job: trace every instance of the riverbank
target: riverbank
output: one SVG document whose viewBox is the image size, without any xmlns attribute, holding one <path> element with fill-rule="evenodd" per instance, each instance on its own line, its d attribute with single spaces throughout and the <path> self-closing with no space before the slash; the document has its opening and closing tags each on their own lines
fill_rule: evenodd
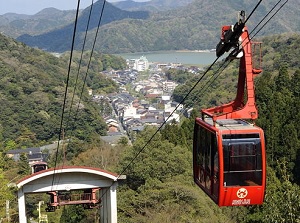
<svg viewBox="0 0 300 223">
<path fill-rule="evenodd" d="M 215 60 L 216 56 L 215 57 L 215 52 L 209 51 L 193 51 L 181 50 L 179 51 L 165 51 L 147 52 L 131 53 L 121 54 L 117 54 L 120 56 L 124 58 L 125 59 L 138 59 L 143 56 L 147 58 L 147 60 L 151 63 L 180 63 L 184 65 L 193 65 L 202 67 L 210 64 Z"/>
</svg>

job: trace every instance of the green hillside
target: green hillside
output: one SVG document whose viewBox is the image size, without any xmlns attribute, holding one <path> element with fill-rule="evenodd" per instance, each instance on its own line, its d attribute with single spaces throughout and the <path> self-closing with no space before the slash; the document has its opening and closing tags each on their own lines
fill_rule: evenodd
<svg viewBox="0 0 300 223">
<path fill-rule="evenodd" d="M 48 32 L 54 29 L 58 29 L 67 25 L 73 21 L 75 17 L 75 10 L 63 11 L 53 8 L 47 8 L 34 15 L 23 15 L 12 13 L 8 13 L 0 16 L 0 29 L 2 33 L 8 36 L 15 38 L 20 37 L 18 36 L 26 34 L 33 35 L 37 35 Z"/>
<path fill-rule="evenodd" d="M 143 2 L 138 2 L 130 0 L 125 0 L 127 1 L 121 1 L 113 3 L 112 4 L 121 9 L 129 11 L 143 10 L 146 11 L 166 11 L 172 9 L 178 8 L 184 6 L 185 6 L 193 1 L 194 0 L 154 0 Z"/>
<path fill-rule="evenodd" d="M 58 29 L 42 34 L 35 36 L 33 36 L 26 34 L 18 37 L 17 40 L 25 43 L 33 47 L 37 47 L 41 49 L 53 52 L 63 52 L 70 49 L 71 44 L 74 25 L 75 13 L 74 18 L 71 23 L 62 28 Z M 149 17 L 149 13 L 145 11 L 137 11 L 131 12 L 119 9 L 108 2 L 105 5 L 105 11 L 103 12 L 103 16 L 101 20 L 101 25 L 108 24 L 117 21 L 127 19 L 145 19 Z M 88 21 L 90 12 L 91 6 L 82 11 L 78 20 L 77 28 L 76 49 L 80 50 L 82 48 L 82 44 Z M 93 6 L 90 19 L 88 30 L 92 30 L 91 34 L 92 38 L 87 38 L 91 40 L 95 37 L 95 30 L 98 25 L 101 13 L 103 5 L 104 0 L 98 0 Z M 87 44 L 86 46 L 91 48 L 92 44 Z"/>
<path fill-rule="evenodd" d="M 69 53 L 65 54 L 58 58 L 42 51 L 30 48 L 9 38 L 0 35 L 0 86 L 1 103 L 0 124 L 1 128 L 0 133 L 0 144 L 5 147 L 8 141 L 14 141 L 17 148 L 35 146 L 53 140 L 57 140 L 63 103 L 64 94 L 66 85 L 68 62 Z M 83 139 L 94 137 L 93 134 L 102 135 L 106 133 L 106 129 L 105 124 L 102 119 L 98 114 L 98 109 L 95 105 L 91 103 L 87 93 L 87 89 L 84 89 L 81 101 L 81 108 L 77 118 L 79 120 L 90 120 L 90 123 L 79 123 L 75 126 L 69 126 L 64 130 L 71 133 L 76 137 Z M 105 56 L 96 53 L 88 76 L 87 87 L 93 88 L 93 80 L 101 84 L 110 86 L 110 92 L 116 91 L 116 86 L 113 81 L 102 78 L 99 72 L 106 68 L 116 66 L 113 64 L 102 63 L 101 61 Z M 67 99 L 66 114 L 68 114 L 73 92 L 79 56 L 75 53 L 74 60 L 70 76 L 70 88 L 68 92 Z M 79 102 L 80 89 L 77 89 L 73 102 L 72 112 L 75 113 L 75 109 Z M 84 65 L 79 75 L 79 86 L 82 86 L 83 75 L 85 75 L 86 65 Z M 87 64 L 90 54 L 86 52 L 83 59 L 84 64 Z M 116 69 L 122 67 L 122 63 L 118 63 Z M 86 132 L 85 137 L 81 136 L 81 131 Z M 124 60 L 119 60 L 121 62 L 125 65 Z M 105 61 L 111 61 L 107 57 Z M 113 60 L 117 60 L 115 56 Z"/>
<path fill-rule="evenodd" d="M 122 17 L 122 20 L 107 23 L 103 22 L 99 34 L 99 40 L 96 47 L 100 51 L 108 53 L 140 52 L 166 50 L 185 50 L 210 49 L 214 48 L 220 37 L 221 27 L 224 25 L 233 25 L 237 20 L 237 15 L 240 10 L 245 10 L 248 15 L 257 3 L 252 1 L 239 1 L 203 0 L 195 0 L 187 6 L 172 10 L 155 13 L 151 13 L 149 17 L 139 13 L 140 17 L 133 19 L 130 17 Z M 300 31 L 299 9 L 297 0 L 293 0 L 288 2 L 283 8 L 265 27 L 258 35 L 266 35 L 294 31 Z M 36 46 L 43 50 L 61 52 L 69 49 L 72 28 L 66 27 L 38 36 L 22 36 L 17 39 L 31 46 Z M 247 24 L 251 30 L 269 11 L 276 3 L 263 1 L 256 11 L 252 16 Z M 110 11 L 111 7 L 109 3 L 107 8 L 104 12 L 104 16 L 110 17 L 118 13 L 114 10 Z M 77 41 L 77 48 L 80 48 L 83 36 L 82 34 Z M 94 35 L 91 29 L 90 36 L 92 40 Z M 80 21 L 86 24 L 86 20 L 81 19 Z"/>
<path fill-rule="evenodd" d="M 8 150 L 38 147 L 50 144 L 59 139 L 60 127 L 64 102 L 70 52 L 57 57 L 43 51 L 31 48 L 4 36 L 0 34 L 0 94 L 1 100 L 0 123 L 0 178 L 1 182 L 0 199 L 0 220 L 5 216 L 5 206 L 6 200 L 10 200 L 10 206 L 11 222 L 18 222 L 16 192 L 14 187 L 7 187 L 7 185 L 17 182 L 20 178 L 30 173 L 27 156 L 21 156 L 19 161 L 15 161 L 5 155 Z M 96 93 L 111 93 L 117 91 L 117 86 L 113 81 L 104 77 L 100 72 L 107 69 L 125 69 L 125 61 L 119 57 L 104 54 L 94 53 L 88 74 L 86 73 L 91 54 L 87 50 L 82 57 L 80 73 L 78 73 L 78 64 L 81 56 L 79 52 L 73 52 L 73 59 L 69 79 L 69 83 L 65 106 L 64 120 L 62 124 L 63 132 L 61 137 L 71 139 L 68 144 L 65 162 L 69 162 L 83 152 L 101 145 L 100 135 L 106 135 L 106 124 L 99 113 L 102 108 L 94 103 L 88 93 L 88 89 L 92 89 Z M 29 215 L 36 216 L 36 209 L 34 205 L 42 198 L 38 196 L 28 198 L 28 202 L 33 204 L 28 206 Z M 53 166 L 55 157 L 51 157 L 51 153 L 49 150 L 49 166 Z M 59 150 L 57 165 L 62 161 L 62 151 Z M 77 87 L 74 95 L 74 85 L 78 74 Z M 85 88 L 81 89 L 86 74 Z M 54 222 L 56 222 L 57 215 L 54 215 Z"/>
</svg>

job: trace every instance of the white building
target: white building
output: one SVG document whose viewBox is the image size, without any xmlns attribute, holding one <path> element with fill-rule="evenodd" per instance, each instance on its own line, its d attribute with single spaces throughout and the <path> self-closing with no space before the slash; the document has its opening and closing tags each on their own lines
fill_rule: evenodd
<svg viewBox="0 0 300 223">
<path fill-rule="evenodd" d="M 127 60 L 127 63 L 130 69 L 134 69 L 138 71 L 145 71 L 149 69 L 149 63 L 146 57 L 142 56 L 138 59 L 133 59 Z"/>
<path fill-rule="evenodd" d="M 163 91 L 166 92 L 173 92 L 176 87 L 178 84 L 174 82 L 170 81 L 165 81 L 163 82 L 162 83 Z"/>
</svg>

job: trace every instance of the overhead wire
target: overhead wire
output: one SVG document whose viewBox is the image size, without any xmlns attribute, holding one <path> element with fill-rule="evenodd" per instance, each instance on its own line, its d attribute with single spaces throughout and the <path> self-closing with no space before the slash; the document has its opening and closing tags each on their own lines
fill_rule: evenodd
<svg viewBox="0 0 300 223">
<path fill-rule="evenodd" d="M 94 50 L 98 35 L 99 31 L 99 30 L 103 16 L 106 0 L 104 0 L 98 22 L 98 24 L 96 32 L 94 39 L 92 48 L 89 60 L 87 67 L 87 70 L 84 78 L 79 100 L 76 112 L 75 111 L 74 122 L 76 121 L 79 109 L 79 108 L 83 94 L 84 88 L 86 81 L 92 58 Z M 87 21 L 90 21 L 90 17 L 92 10 L 92 5 L 90 9 L 89 20 Z M 52 185 L 53 186 L 55 171 L 55 167 L 54 170 Z M 84 44 L 82 49 L 82 53 L 83 53 L 84 47 L 86 41 L 84 41 Z M 87 32 L 89 25 L 87 25 L 86 32 L 87 35 Z M 77 78 L 79 75 L 79 71 L 80 69 L 78 67 L 78 73 Z M 71 111 L 72 106 L 72 102 L 71 104 L 70 111 Z M 69 113 L 69 119 L 70 121 L 70 117 L 71 113 Z M 58 183 L 60 179 L 61 178 L 58 178 Z M 73 95 L 73 97 L 75 93 L 75 89 Z M 81 62 L 79 65 L 80 66 Z M 64 160 L 63 163 L 65 162 Z M 81 59 L 80 61 L 82 61 Z M 57 158 L 56 159 L 57 161 Z M 56 165 L 55 166 L 56 168 Z"/>
<path fill-rule="evenodd" d="M 261 26 L 261 24 L 270 14 L 279 4 L 279 3 L 283 1 L 284 0 L 279 0 L 270 10 L 260 21 L 251 31 L 249 34 L 249 36 L 257 29 L 260 24 Z M 251 40 L 256 36 L 258 32 L 260 32 L 263 27 L 264 29 L 264 27 L 281 9 L 288 1 L 289 0 L 287 0 L 283 3 L 284 4 L 280 6 L 276 11 L 268 20 L 252 37 L 253 38 L 248 38 Z M 239 43 L 238 47 L 240 47 L 243 43 L 245 40 L 245 39 L 240 43 Z M 249 16 L 246 20 L 247 22 L 249 18 L 250 18 L 253 13 L 251 12 Z"/>
<path fill-rule="evenodd" d="M 58 155 L 60 142 L 63 129 L 64 115 L 66 106 L 67 96 L 69 84 L 71 70 L 71 66 L 72 62 L 73 54 L 74 49 L 76 32 L 78 19 L 80 3 L 80 0 L 78 0 L 76 14 L 74 28 L 73 32 L 72 39 L 71 49 L 67 76 L 65 89 L 63 105 L 61 116 L 59 133 L 58 138 L 58 144 L 56 149 L 56 153 L 54 167 L 54 171 L 52 181 L 52 186 L 51 186 L 52 188 L 54 184 L 56 165 L 57 167 Z"/>
<path fill-rule="evenodd" d="M 279 12 L 288 1 L 289 0 L 286 0 L 275 12 L 260 28 L 259 29 L 250 39 L 251 40 L 265 27 L 267 23 L 269 23 L 272 18 Z M 272 12 L 275 8 L 282 0 L 281 0 L 279 1 L 278 1 L 276 5 L 271 9 Z M 269 14 L 269 13 L 262 19 L 264 20 Z M 259 25 L 262 23 L 257 24 Z M 250 35 L 252 33 L 251 31 Z"/>
<path fill-rule="evenodd" d="M 94 51 L 96 44 L 97 39 L 99 31 L 99 30 L 103 16 L 106 0 L 104 0 L 103 3 L 101 11 L 98 22 L 98 24 L 96 32 L 94 39 L 92 48 L 89 59 L 87 66 L 87 69 L 84 78 L 80 93 L 79 99 L 76 111 L 75 112 L 74 119 L 74 123 L 76 122 L 78 113 L 79 111 L 80 105 L 83 95 L 87 78 L 87 77 L 91 63 Z M 92 6 L 90 9 L 90 16 L 92 11 Z M 74 93 L 73 96 L 75 94 L 75 90 L 74 89 Z M 84 45 L 83 47 L 82 51 L 84 49 Z M 88 30 L 88 25 L 87 28 Z M 85 40 L 84 43 L 85 45 Z M 79 68 L 78 71 L 79 73 Z M 71 111 L 71 108 L 70 109 Z"/>
<path fill-rule="evenodd" d="M 97 27 L 90 55 L 87 66 L 87 69 L 84 76 L 83 81 L 82 87 L 81 87 L 79 99 L 77 105 L 77 106 L 74 117 L 74 122 L 76 121 L 80 106 L 81 101 L 83 96 L 83 93 L 85 88 L 87 77 L 90 67 L 94 51 L 96 43 L 98 36 L 100 26 L 102 21 L 106 0 L 104 0 L 99 18 Z M 91 6 L 89 15 L 88 24 L 86 28 L 86 31 L 82 49 L 80 62 L 79 63 L 78 73 L 77 73 L 75 85 L 77 85 L 78 78 L 82 60 L 82 57 L 85 46 L 87 34 L 88 29 L 91 15 L 93 7 L 93 0 L 92 0 L 92 4 Z M 73 97 L 74 98 L 75 93 L 76 93 L 74 88 Z M 71 109 L 73 104 L 72 102 L 71 104 L 70 110 L 71 112 Z M 71 116 L 71 115 L 69 112 L 69 116 Z M 73 98 L 72 101 L 73 102 Z"/>
<path fill-rule="evenodd" d="M 74 124 L 77 119 L 81 102 L 83 95 L 87 78 L 87 77 L 91 63 L 92 58 L 96 43 L 99 31 L 99 30 L 103 16 L 106 0 L 104 0 L 99 18 L 96 32 L 93 43 L 89 59 L 87 66 L 87 70 L 86 70 L 81 89 L 78 103 L 77 108 L 75 112 L 75 114 L 73 118 L 74 120 Z M 90 18 L 92 10 L 93 2 L 92 3 L 90 10 L 89 19 L 88 21 L 90 21 Z M 83 53 L 83 52 L 86 40 L 84 43 L 82 50 L 82 55 Z M 78 67 L 78 72 L 76 80 L 78 79 L 79 73 L 79 69 Z M 87 25 L 86 32 L 86 36 L 87 34 L 87 33 L 89 25 Z M 75 90 L 75 89 L 74 88 L 73 96 L 74 98 Z M 71 111 L 72 106 L 72 102 L 71 104 L 70 111 Z M 80 65 L 82 60 L 80 60 L 79 67 Z M 77 85 L 77 80 L 76 83 Z M 69 115 L 71 114 L 70 112 Z M 67 147 L 68 149 L 68 146 Z"/>
<path fill-rule="evenodd" d="M 198 93 L 191 101 L 198 102 L 199 97 L 196 96 L 198 95 L 200 96 L 207 91 L 216 80 L 229 65 L 232 61 L 233 60 L 227 60 L 225 59 L 224 61 L 218 68 L 214 73 L 207 81 L 205 85 L 203 87 Z"/>
<path fill-rule="evenodd" d="M 72 97 L 69 110 L 68 116 L 65 126 L 66 133 L 69 128 L 69 124 L 71 119 L 71 114 L 77 87 L 77 85 L 81 68 L 81 64 L 83 59 L 83 55 L 86 43 L 87 35 L 90 23 L 92 11 L 94 4 L 94 0 L 92 0 L 92 2 L 90 8 L 87 24 L 85 32 L 85 34 L 82 46 L 81 54 L 78 66 L 76 77 L 75 81 L 74 86 Z M 68 150 L 69 144 L 68 142 L 66 149 L 63 149 L 63 160 L 62 167 L 65 165 L 66 160 L 66 154 Z M 63 128 L 63 148 L 64 148 L 65 139 L 66 135 L 64 133 L 65 132 Z M 57 184 L 58 184 L 60 180 L 60 176 L 58 176 L 57 180 Z M 75 123 L 75 120 L 72 122 Z M 73 135 L 70 135 L 69 138 Z M 54 174 L 55 176 L 55 171 Z"/>
<path fill-rule="evenodd" d="M 93 43 L 92 48 L 89 59 L 86 72 L 84 77 L 83 84 L 81 88 L 80 95 L 76 111 L 74 117 L 74 122 L 76 121 L 79 110 L 80 105 L 84 90 L 85 85 L 86 83 L 87 77 L 91 63 L 92 58 L 99 31 L 99 30 L 103 16 L 106 0 L 104 0 L 103 3 L 100 15 L 98 22 L 97 28 Z M 83 57 L 83 54 L 85 47 L 90 21 L 94 3 L 94 0 L 92 0 L 92 4 L 91 5 L 89 14 L 88 18 L 88 22 L 86 28 L 85 35 L 82 48 L 81 55 L 79 62 L 75 83 L 70 107 L 68 119 L 67 124 L 68 125 L 71 118 L 71 113 L 74 102 L 75 95 L 76 93 L 76 89 L 78 81 L 81 65 Z"/>
<path fill-rule="evenodd" d="M 252 30 L 249 34 L 250 36 L 258 26 L 266 19 L 269 15 L 277 6 L 282 0 L 279 0 L 271 9 L 261 20 Z M 287 2 L 289 0 L 285 1 Z"/>
<path fill-rule="evenodd" d="M 244 23 L 248 23 L 247 22 L 252 15 L 256 10 L 260 4 L 261 4 L 262 0 L 260 0 L 256 5 L 247 18 Z"/>
<path fill-rule="evenodd" d="M 87 67 L 87 70 L 84 79 L 80 94 L 79 101 L 77 109 L 76 114 L 78 113 L 79 107 L 83 94 L 84 88 L 86 81 L 90 66 L 91 62 L 95 47 L 98 36 L 99 31 L 103 16 L 106 2 L 106 0 L 104 0 L 103 3 L 100 15 L 98 22 L 97 28 L 95 36 L 93 43 L 91 52 L 89 60 Z"/>
<path fill-rule="evenodd" d="M 89 27 L 90 23 L 91 16 L 94 4 L 94 0 L 92 0 L 92 2 L 90 8 L 87 24 L 85 32 L 85 34 L 82 46 L 81 54 L 80 59 L 78 65 L 77 73 L 75 81 L 73 93 L 69 110 L 69 113 L 68 118 L 66 123 L 68 124 L 71 118 L 71 113 L 74 102 L 75 95 L 76 93 L 77 85 L 81 68 L 81 64 L 83 59 L 83 54 L 85 49 L 87 37 Z"/>
<path fill-rule="evenodd" d="M 267 23 L 275 16 L 288 1 L 288 0 L 285 1 L 268 20 L 269 21 L 266 21 L 260 29 L 251 37 L 250 36 L 259 26 L 270 14 L 278 5 L 283 0 L 279 0 L 270 10 L 260 21 L 252 30 L 249 34 L 249 39 L 250 41 L 260 32 L 262 28 L 264 28 Z M 207 90 L 222 73 L 228 66 L 233 60 L 227 57 L 225 60 L 225 61 L 229 60 L 230 62 L 218 73 L 220 69 L 224 64 L 224 63 L 222 64 L 212 77 L 215 76 L 212 80 L 210 84 L 208 82 L 207 85 L 199 92 L 199 96 L 200 95 Z M 240 42 L 238 47 L 240 47 L 242 45 L 245 40 L 245 38 L 241 43 Z M 253 10 L 246 21 L 251 17 Z M 209 81 L 212 79 L 208 80 Z M 257 8 L 256 6 L 255 8 Z"/>
</svg>

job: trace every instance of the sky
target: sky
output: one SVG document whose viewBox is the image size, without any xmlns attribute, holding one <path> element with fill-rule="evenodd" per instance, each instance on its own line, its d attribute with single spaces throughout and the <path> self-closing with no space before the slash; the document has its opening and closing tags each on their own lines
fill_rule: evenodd
<svg viewBox="0 0 300 223">
<path fill-rule="evenodd" d="M 62 10 L 70 10 L 75 9 L 77 8 L 78 0 L 0 0 L 0 15 L 11 12 L 14 13 L 31 15 L 35 14 L 45 8 L 53 7 Z M 80 8 L 83 9 L 91 5 L 92 1 L 93 0 L 81 0 L 80 3 Z M 116 2 L 121 1 L 123 0 L 106 0 L 109 2 Z M 133 0 L 137 2 L 143 2 L 148 1 L 150 0 Z M 96 0 L 94 0 L 95 3 Z"/>
</svg>

